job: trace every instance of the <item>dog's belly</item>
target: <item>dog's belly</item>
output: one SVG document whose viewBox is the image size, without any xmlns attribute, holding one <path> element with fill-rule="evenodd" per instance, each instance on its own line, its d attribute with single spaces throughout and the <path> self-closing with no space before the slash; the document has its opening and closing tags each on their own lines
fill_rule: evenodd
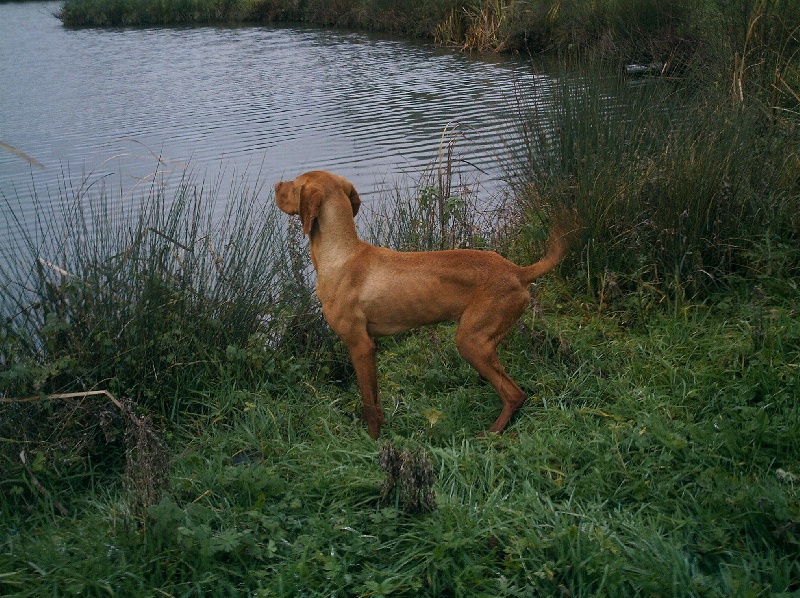
<svg viewBox="0 0 800 598">
<path fill-rule="evenodd" d="M 441 322 L 457 320 L 457 317 L 433 317 L 425 319 L 417 318 L 404 318 L 402 314 L 395 314 L 391 319 L 367 319 L 367 330 L 370 336 L 387 336 L 401 333 L 416 328 Z"/>
<path fill-rule="evenodd" d="M 382 336 L 396 334 L 410 329 L 441 322 L 458 320 L 468 302 L 463 291 L 459 292 L 455 289 L 441 283 L 433 284 L 410 283 L 401 278 L 365 291 L 361 298 L 361 308 L 366 318 L 368 331 L 371 336 Z"/>
</svg>

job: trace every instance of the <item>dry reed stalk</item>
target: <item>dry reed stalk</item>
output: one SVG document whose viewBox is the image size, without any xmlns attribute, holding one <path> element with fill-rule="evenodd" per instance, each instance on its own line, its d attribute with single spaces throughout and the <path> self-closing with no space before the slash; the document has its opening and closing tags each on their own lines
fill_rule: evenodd
<svg viewBox="0 0 800 598">
<path fill-rule="evenodd" d="M 509 48 L 507 36 L 503 37 L 502 32 L 507 20 L 507 14 L 511 12 L 513 7 L 513 2 L 506 3 L 501 0 L 486 0 L 480 7 L 470 8 L 463 8 L 469 24 L 464 35 L 463 50 L 476 50 L 484 52 L 504 52 Z"/>
<path fill-rule="evenodd" d="M 123 409 L 122 403 L 118 400 L 109 392 L 105 390 L 97 390 L 91 391 L 53 394 L 42 396 L 36 396 L 20 398 L 12 398 L 0 397 L 0 403 L 5 403 L 9 404 L 37 402 L 43 400 L 62 400 L 76 398 L 85 398 L 95 396 L 104 395 L 119 408 Z"/>
<path fill-rule="evenodd" d="M 0 141 L 0 149 L 3 149 L 21 158 L 26 161 L 30 164 L 39 168 L 44 169 L 46 168 L 39 162 L 33 158 L 29 156 L 23 152 L 15 148 L 10 145 Z"/>
</svg>

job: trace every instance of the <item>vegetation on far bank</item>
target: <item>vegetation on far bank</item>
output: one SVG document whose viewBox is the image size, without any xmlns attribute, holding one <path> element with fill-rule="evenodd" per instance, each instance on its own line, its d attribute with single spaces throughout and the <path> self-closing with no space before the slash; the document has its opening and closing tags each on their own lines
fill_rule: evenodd
<svg viewBox="0 0 800 598">
<path fill-rule="evenodd" d="M 559 272 L 537 283 L 537 302 L 501 347 L 501 359 L 531 397 L 503 437 L 475 438 L 495 418 L 498 400 L 458 355 L 448 325 L 381 340 L 379 366 L 388 450 L 370 439 L 356 417 L 360 399 L 349 359 L 319 313 L 303 236 L 276 211 L 263 180 L 221 189 L 191 175 L 168 188 L 155 179 L 135 208 L 97 180 L 66 184 L 55 214 L 39 204 L 32 225 L 16 219 L 20 199 L 0 194 L 13 236 L 0 250 L 0 595 L 503 596 L 790 596 L 800 591 L 800 168 L 796 37 L 760 37 L 765 15 L 754 4 L 745 21 L 747 48 L 702 78 L 666 77 L 636 82 L 608 76 L 605 67 L 551 80 L 546 111 L 535 101 L 543 78 L 519 82 L 519 123 L 525 143 L 507 156 L 510 198 L 501 211 L 480 213 L 469 182 L 443 163 L 412 188 L 389 190 L 374 214 L 359 214 L 367 239 L 400 249 L 491 247 L 522 264 L 539 256 L 551 210 L 568 206 L 584 225 Z M 387 482 L 386 454 L 406 455 L 423 502 L 410 509 L 407 490 Z"/>
<path fill-rule="evenodd" d="M 153 0 L 67 0 L 59 14 L 65 25 L 72 27 L 129 27 L 234 23 L 302 23 L 314 26 L 336 26 L 392 33 L 429 39 L 439 43 L 489 51 L 553 51 L 574 53 L 583 49 L 624 60 L 660 62 L 675 70 L 681 69 L 697 55 L 703 60 L 717 60 L 725 52 L 742 56 L 748 52 L 747 41 L 755 36 L 791 41 L 791 47 L 797 48 L 797 28 L 800 24 L 800 5 L 784 0 L 697 1 L 693 0 L 562 1 L 548 0 L 408 0 L 404 2 L 388 2 L 377 0 L 344 0 L 337 2 L 318 0 L 180 0 L 168 2 Z"/>
</svg>

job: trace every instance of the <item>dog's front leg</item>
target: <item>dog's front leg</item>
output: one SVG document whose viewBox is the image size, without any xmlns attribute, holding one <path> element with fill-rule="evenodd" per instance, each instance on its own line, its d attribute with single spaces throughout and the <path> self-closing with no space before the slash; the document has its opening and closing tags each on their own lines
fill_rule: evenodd
<svg viewBox="0 0 800 598">
<path fill-rule="evenodd" d="M 378 393 L 376 359 L 376 350 L 375 345 L 371 338 L 365 333 L 354 338 L 343 339 L 350 352 L 351 359 L 355 368 L 363 403 L 363 417 L 367 424 L 369 434 L 374 440 L 378 438 L 384 418 Z"/>
</svg>

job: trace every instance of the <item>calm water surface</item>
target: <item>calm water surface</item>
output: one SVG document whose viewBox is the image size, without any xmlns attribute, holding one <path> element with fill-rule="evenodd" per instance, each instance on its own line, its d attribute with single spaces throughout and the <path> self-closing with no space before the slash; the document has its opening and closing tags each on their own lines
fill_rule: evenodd
<svg viewBox="0 0 800 598">
<path fill-rule="evenodd" d="M 377 186 L 404 176 L 415 177 L 436 158 L 445 127 L 458 123 L 457 152 L 465 168 L 480 176 L 487 193 L 497 186 L 504 143 L 513 143 L 515 132 L 509 116 L 513 82 L 530 77 L 530 67 L 524 59 L 498 58 L 485 60 L 433 46 L 341 31 L 257 27 L 130 30 L 66 30 L 54 15 L 60 3 L 0 4 L 0 139 L 40 162 L 45 168 L 33 167 L 15 155 L 0 149 L 0 195 L 27 210 L 34 194 L 41 201 L 58 201 L 64 187 L 99 178 L 121 190 L 134 189 L 141 179 L 158 170 L 178 179 L 188 163 L 196 176 L 213 180 L 221 176 L 253 176 L 266 185 L 311 169 L 331 169 L 353 180 L 368 202 Z"/>
</svg>

